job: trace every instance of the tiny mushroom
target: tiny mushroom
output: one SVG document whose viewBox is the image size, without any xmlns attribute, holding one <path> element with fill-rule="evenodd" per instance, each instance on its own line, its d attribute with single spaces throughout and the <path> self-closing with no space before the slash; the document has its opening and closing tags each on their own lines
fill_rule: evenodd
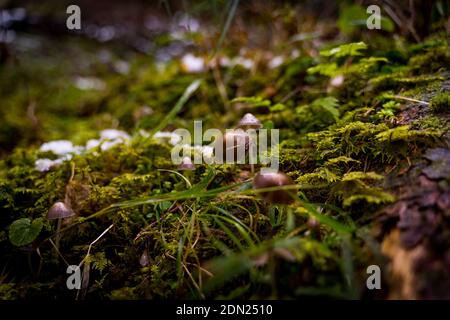
<svg viewBox="0 0 450 320">
<path fill-rule="evenodd" d="M 190 157 L 184 157 L 182 160 L 181 164 L 178 167 L 179 170 L 195 170 L 195 166 L 194 165 L 192 162 Z"/>
<path fill-rule="evenodd" d="M 291 178 L 285 174 L 281 172 L 274 172 L 262 173 L 260 172 L 254 177 L 253 182 L 253 189 L 262 189 L 274 187 L 280 187 L 284 186 L 295 185 L 295 184 Z M 295 194 L 294 190 L 279 189 L 281 190 L 276 190 L 264 192 L 261 192 L 261 195 L 265 201 L 269 203 L 282 204 L 288 204 L 293 202 L 295 198 Z"/>
<path fill-rule="evenodd" d="M 226 132 L 223 137 L 222 144 L 218 141 L 215 146 L 215 156 L 220 157 L 217 152 L 217 148 L 222 147 L 222 159 L 225 164 L 227 160 L 227 154 L 232 154 L 229 158 L 233 160 L 233 162 L 245 162 L 245 158 L 248 152 L 250 140 L 250 136 L 244 131 L 240 129 L 232 130 Z"/>
<path fill-rule="evenodd" d="M 243 129 L 243 130 L 252 129 L 260 129 L 262 126 L 261 122 L 252 114 L 250 113 L 248 113 L 244 115 L 238 123 L 237 127 Z"/>
<path fill-rule="evenodd" d="M 320 224 L 318 220 L 312 217 L 310 217 L 307 222 L 307 225 L 308 229 L 313 230 L 319 230 L 320 226 Z"/>
<path fill-rule="evenodd" d="M 307 228 L 309 229 L 309 233 L 314 237 L 320 239 L 321 237 L 320 228 L 320 224 L 318 220 L 313 217 L 310 217 L 307 222 Z"/>
<path fill-rule="evenodd" d="M 74 211 L 67 205 L 63 202 L 56 202 L 56 203 L 52 205 L 47 214 L 47 219 L 50 220 L 58 220 L 56 234 L 56 238 L 55 242 L 56 248 L 59 248 L 60 234 L 61 223 L 63 219 L 70 217 L 75 215 Z"/>
<path fill-rule="evenodd" d="M 147 248 L 145 249 L 141 255 L 139 261 L 140 265 L 143 267 L 148 267 L 146 266 L 150 265 L 150 261 Z"/>
</svg>

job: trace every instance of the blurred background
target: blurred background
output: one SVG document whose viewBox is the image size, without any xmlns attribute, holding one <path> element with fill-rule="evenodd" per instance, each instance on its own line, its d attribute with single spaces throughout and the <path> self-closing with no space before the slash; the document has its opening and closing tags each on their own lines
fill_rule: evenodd
<svg viewBox="0 0 450 320">
<path fill-rule="evenodd" d="M 229 56 L 241 56 L 242 65 L 272 58 L 280 53 L 298 54 L 301 50 L 313 55 L 324 41 L 363 41 L 375 43 L 385 41 L 381 36 L 392 37 L 393 42 L 398 36 L 418 42 L 432 31 L 448 28 L 445 23 L 449 5 L 449 1 L 327 1 L 323 0 L 303 1 L 186 1 L 145 1 L 141 0 L 119 1 L 46 1 L 0 0 L 0 97 L 3 102 L 0 111 L 0 157 L 18 145 L 24 146 L 52 139 L 74 137 L 76 142 L 85 141 L 90 135 L 89 128 L 120 127 L 127 129 L 134 127 L 141 114 L 152 110 L 154 123 L 158 122 L 164 111 L 159 104 L 152 106 L 148 99 L 158 99 L 137 90 L 123 102 L 107 90 L 115 80 L 118 89 L 123 88 L 113 74 L 125 75 L 151 61 L 160 66 L 182 59 L 188 51 L 210 58 L 218 50 Z M 378 4 L 382 9 L 382 30 L 370 33 L 365 26 L 367 16 L 366 7 L 370 4 Z M 81 30 L 66 29 L 67 7 L 76 3 L 81 9 Z M 228 93 L 232 97 L 244 94 L 245 88 L 231 87 Z M 174 96 L 168 94 L 161 104 L 174 102 Z M 108 73 L 108 80 L 102 79 Z"/>
</svg>

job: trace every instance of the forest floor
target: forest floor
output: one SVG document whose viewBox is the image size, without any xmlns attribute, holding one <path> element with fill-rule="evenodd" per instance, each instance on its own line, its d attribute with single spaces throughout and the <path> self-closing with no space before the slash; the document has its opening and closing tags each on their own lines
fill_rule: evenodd
<svg viewBox="0 0 450 320">
<path fill-rule="evenodd" d="M 123 19 L 102 27 L 95 23 L 109 16 L 88 16 L 81 34 L 51 34 L 35 19 L 29 19 L 5 48 L 7 54 L 0 67 L 0 299 L 36 298 L 67 299 L 234 299 L 283 299 L 314 297 L 385 299 L 450 298 L 450 53 L 445 32 L 436 31 L 418 44 L 386 31 L 336 31 L 336 21 L 318 21 L 305 15 L 300 28 L 297 14 L 288 6 L 272 11 L 260 7 L 260 16 L 236 14 L 233 25 L 222 38 L 223 27 L 178 14 L 169 25 L 163 15 L 141 11 L 147 30 L 126 23 L 134 9 L 120 10 Z M 294 203 L 286 205 L 266 203 L 252 187 L 253 173 L 249 165 L 196 165 L 194 171 L 179 171 L 171 159 L 175 128 L 193 129 L 194 120 L 202 120 L 204 128 L 232 129 L 248 111 L 255 115 L 267 129 L 280 129 L 280 169 L 298 185 Z M 64 202 L 75 215 L 62 220 L 57 242 L 57 221 L 47 219 L 48 212 L 56 202 Z M 80 265 L 83 277 L 80 291 L 67 289 L 67 265 Z M 381 267 L 381 290 L 367 289 L 368 267 L 374 265 Z M 36 23 L 33 33 L 27 23 Z M 224 39 L 219 49 L 216 39 Z"/>
</svg>

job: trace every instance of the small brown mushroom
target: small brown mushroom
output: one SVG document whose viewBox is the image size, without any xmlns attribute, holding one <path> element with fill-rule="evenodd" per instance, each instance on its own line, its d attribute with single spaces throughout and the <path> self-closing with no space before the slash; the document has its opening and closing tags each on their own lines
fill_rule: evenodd
<svg viewBox="0 0 450 320">
<path fill-rule="evenodd" d="M 143 106 L 133 112 L 133 117 L 135 122 L 137 122 L 144 118 L 153 114 L 154 112 L 154 111 L 151 107 L 147 106 Z"/>
<path fill-rule="evenodd" d="M 262 189 L 280 186 L 296 185 L 291 178 L 285 174 L 281 172 L 274 172 L 262 173 L 260 172 L 254 177 L 253 182 L 253 189 Z M 282 190 L 276 190 L 264 192 L 260 193 L 264 200 L 269 203 L 284 204 L 288 204 L 293 202 L 295 198 L 295 194 L 294 190 Z"/>
<path fill-rule="evenodd" d="M 178 167 L 179 170 L 195 170 L 195 167 L 190 157 L 184 157 L 182 160 L 181 164 Z"/>
<path fill-rule="evenodd" d="M 225 133 L 223 137 L 222 143 L 220 145 L 220 141 L 216 143 L 215 150 L 219 147 L 223 148 L 222 149 L 222 159 L 224 163 L 227 161 L 227 153 L 233 153 L 233 156 L 229 159 L 231 159 L 235 162 L 240 161 L 245 162 L 245 158 L 247 154 L 249 149 L 250 137 L 246 132 L 240 129 L 232 130 Z M 243 150 L 243 154 L 238 154 L 238 150 Z M 220 157 L 216 150 L 215 156 L 220 158 Z"/>
<path fill-rule="evenodd" d="M 260 129 L 262 126 L 261 122 L 252 114 L 250 113 L 248 113 L 244 115 L 238 123 L 237 127 L 243 129 L 243 130 L 252 129 Z"/>
<path fill-rule="evenodd" d="M 61 223 L 63 219 L 70 217 L 75 215 L 75 212 L 67 205 L 63 202 L 56 202 L 56 203 L 52 205 L 47 214 L 47 219 L 50 220 L 58 220 L 57 224 L 56 237 L 55 242 L 56 248 L 59 248 Z"/>
</svg>

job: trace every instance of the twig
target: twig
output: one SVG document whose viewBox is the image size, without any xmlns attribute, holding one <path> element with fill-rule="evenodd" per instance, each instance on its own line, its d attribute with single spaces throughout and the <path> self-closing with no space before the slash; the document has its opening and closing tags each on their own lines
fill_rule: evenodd
<svg viewBox="0 0 450 320">
<path fill-rule="evenodd" d="M 196 282 L 192 275 L 189 271 L 185 264 L 182 261 L 182 265 L 192 282 L 195 288 L 196 288 L 202 299 L 205 299 L 205 296 L 202 291 L 198 284 Z"/>
<path fill-rule="evenodd" d="M 394 95 L 393 98 L 409 101 L 418 103 L 426 105 L 430 105 L 430 103 L 423 101 L 411 98 L 401 96 L 397 95 Z"/>
<path fill-rule="evenodd" d="M 403 25 L 401 20 L 397 15 L 389 6 L 385 5 L 384 8 L 384 9 L 393 21 L 401 28 Z"/>
<path fill-rule="evenodd" d="M 403 29 L 404 25 L 405 25 L 408 30 L 412 35 L 414 38 L 416 42 L 420 42 L 420 38 L 417 33 L 414 27 L 412 22 L 413 20 L 406 17 L 398 6 L 391 1 L 387 0 L 385 0 L 385 3 L 389 5 L 385 5 L 384 8 L 385 10 L 392 19 L 396 22 L 399 27 Z M 393 9 L 391 9 L 394 8 L 396 12 L 395 13 Z M 393 7 L 389 7 L 390 4 Z"/>
<path fill-rule="evenodd" d="M 71 175 L 69 180 L 69 184 L 73 179 L 75 174 L 75 163 L 73 162 L 71 162 Z"/>
<path fill-rule="evenodd" d="M 55 249 L 57 253 L 66 264 L 68 266 L 70 265 L 65 259 L 63 255 L 61 253 L 58 248 L 55 244 L 50 238 L 49 240 L 50 242 Z"/>
<path fill-rule="evenodd" d="M 186 272 L 188 276 L 191 280 L 195 288 L 196 288 L 202 299 L 205 299 L 205 297 L 202 291 L 202 290 L 195 280 L 192 275 L 189 271 L 185 263 L 183 262 L 181 262 L 182 267 L 183 267 Z M 197 267 L 200 270 L 211 276 L 213 276 L 210 272 L 194 264 L 187 262 L 187 264 L 193 265 Z M 175 260 L 177 260 L 177 259 L 169 254 L 168 255 L 166 255 Z"/>
<path fill-rule="evenodd" d="M 83 300 L 85 296 L 87 291 L 89 279 L 89 275 L 90 267 L 89 262 L 84 266 L 83 270 L 82 283 L 81 289 L 77 290 L 77 294 L 75 299 L 78 300 L 80 292 L 82 291 L 81 299 L 82 298 Z M 83 259 L 78 266 L 80 268 L 88 257 L 89 257 L 92 246 L 104 236 L 114 225 L 115 224 L 112 224 L 99 235 L 94 241 L 90 243 L 86 256 Z"/>
<path fill-rule="evenodd" d="M 88 248 L 87 254 L 86 255 L 80 263 L 79 266 L 80 268 L 81 266 L 87 257 L 89 256 L 90 252 L 91 249 L 93 245 L 103 237 L 114 225 L 115 224 L 112 224 L 105 230 L 92 242 L 90 244 Z"/>
</svg>

